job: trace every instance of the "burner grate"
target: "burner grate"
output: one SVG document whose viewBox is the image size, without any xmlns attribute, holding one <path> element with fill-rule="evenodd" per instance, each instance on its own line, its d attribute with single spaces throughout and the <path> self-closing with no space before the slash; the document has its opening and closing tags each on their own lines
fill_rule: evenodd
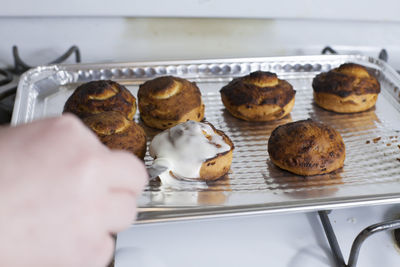
<svg viewBox="0 0 400 267">
<path fill-rule="evenodd" d="M 1 69 L 0 70 L 0 74 L 2 77 L 0 80 L 0 86 L 3 85 L 10 83 L 13 79 L 13 75 L 8 71 Z"/>
<path fill-rule="evenodd" d="M 18 47 L 14 45 L 12 49 L 13 53 L 14 63 L 14 68 L 10 70 L 12 73 L 20 75 L 28 70 L 33 67 L 24 62 L 19 55 Z M 62 55 L 56 59 L 52 61 L 45 65 L 49 65 L 62 63 L 66 60 L 73 54 L 75 54 L 75 59 L 76 63 L 80 63 L 81 61 L 81 57 L 79 48 L 76 46 L 72 46 Z"/>
<path fill-rule="evenodd" d="M 388 62 L 388 54 L 386 50 L 386 49 L 383 48 L 378 55 L 378 58 L 383 61 Z M 334 54 L 338 54 L 338 52 L 336 50 L 329 46 L 327 46 L 322 49 L 321 54 L 329 54 L 327 53 Z"/>
</svg>

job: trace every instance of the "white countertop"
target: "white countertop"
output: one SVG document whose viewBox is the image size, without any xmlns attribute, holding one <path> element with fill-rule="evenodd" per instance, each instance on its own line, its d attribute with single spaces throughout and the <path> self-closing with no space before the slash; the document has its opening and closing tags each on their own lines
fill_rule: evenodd
<svg viewBox="0 0 400 267">
<path fill-rule="evenodd" d="M 303 213 L 299 214 L 265 215 L 250 217 L 238 217 L 227 219 L 221 219 L 140 225 L 135 225 L 118 236 L 115 263 L 115 267 L 149 266 L 156 267 L 172 267 L 189 266 L 193 267 L 216 266 L 260 266 L 289 267 L 334 266 L 333 258 L 317 213 Z M 335 210 L 329 215 L 344 256 L 347 261 L 352 243 L 357 234 L 366 227 L 375 223 L 400 217 L 400 206 L 390 205 Z M 400 266 L 400 251 L 396 246 L 390 232 L 381 232 L 366 240 L 361 249 L 358 266 L 368 267 L 385 266 Z"/>
</svg>

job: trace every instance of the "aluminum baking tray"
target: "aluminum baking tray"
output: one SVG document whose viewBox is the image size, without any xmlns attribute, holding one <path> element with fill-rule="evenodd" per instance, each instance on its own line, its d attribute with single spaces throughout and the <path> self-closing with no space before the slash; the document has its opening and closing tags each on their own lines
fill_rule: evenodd
<svg viewBox="0 0 400 267">
<path fill-rule="evenodd" d="M 45 117 L 60 115 L 66 100 L 77 86 L 81 83 L 99 79 L 112 79 L 124 84 L 136 96 L 139 84 L 158 76 L 174 75 L 197 82 L 206 105 L 205 116 L 207 120 L 230 136 L 236 147 L 230 173 L 222 179 L 206 184 L 183 181 L 173 185 L 167 185 L 154 182 L 148 186 L 139 201 L 140 212 L 138 218 L 139 223 L 239 215 L 330 209 L 354 206 L 400 202 L 400 77 L 388 64 L 374 58 L 358 55 L 322 55 L 310 56 L 256 58 L 132 63 L 56 65 L 37 67 L 24 74 L 19 83 L 12 121 L 13 125 L 24 123 Z M 270 162 L 267 152 L 267 141 L 272 130 L 278 125 L 288 122 L 309 118 L 331 125 L 342 134 L 346 147 L 346 159 L 344 168 L 334 173 L 306 178 L 294 175 L 279 169 Z M 239 120 L 231 116 L 224 108 L 220 99 L 219 89 L 226 84 L 234 77 L 245 75 L 255 70 L 275 71 L 280 78 L 288 80 L 297 91 L 295 106 L 289 117 L 270 123 L 252 123 Z M 314 104 L 311 85 L 313 77 L 320 72 L 336 67 L 345 62 L 352 62 L 365 65 L 380 81 L 382 88 L 376 107 L 368 111 L 355 114 L 338 114 L 321 109 Z M 147 133 L 151 138 L 158 131 L 145 127 Z M 147 153 L 145 162 L 148 166 L 152 161 Z M 138 113 L 134 119 L 140 124 Z"/>
</svg>

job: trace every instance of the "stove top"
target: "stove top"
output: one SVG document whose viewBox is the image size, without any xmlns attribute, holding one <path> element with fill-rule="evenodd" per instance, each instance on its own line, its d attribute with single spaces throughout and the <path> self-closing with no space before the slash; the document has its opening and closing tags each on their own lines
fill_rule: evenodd
<svg viewBox="0 0 400 267">
<path fill-rule="evenodd" d="M 339 247 L 339 244 L 343 244 L 343 235 L 346 234 L 342 227 L 337 228 L 337 222 L 340 211 L 330 215 L 324 212 L 319 214 L 331 247 L 333 252 L 329 258 L 327 265 L 322 264 L 321 266 L 328 266 L 334 264 L 338 266 L 355 266 L 356 261 L 362 242 L 358 241 L 357 245 L 351 251 L 350 246 L 352 241 L 356 236 L 353 232 L 351 236 L 345 238 L 347 241 L 345 246 L 341 246 L 345 257 L 343 257 L 342 252 Z M 13 105 L 15 97 L 15 92 L 19 76 L 31 67 L 20 58 L 17 47 L 13 47 L 13 55 L 15 66 L 0 70 L 0 124 L 8 124 L 11 119 Z M 126 255 L 126 249 L 136 244 L 133 240 L 145 240 L 146 238 L 140 239 L 141 233 L 137 233 L 147 226 L 141 226 L 120 235 L 116 260 L 117 266 L 127 266 L 124 257 L 129 258 L 129 262 L 132 262 L 131 255 L 138 255 L 138 252 L 130 252 L 129 256 Z M 73 46 L 61 56 L 48 64 L 59 64 L 74 54 L 76 63 L 81 61 L 80 52 L 78 46 Z M 359 239 L 364 239 L 372 233 L 378 232 L 382 230 L 398 228 L 400 224 L 397 220 L 395 223 L 391 222 L 369 228 Z M 286 217 L 282 215 L 279 220 L 291 217 L 294 221 L 303 218 L 305 223 L 309 222 L 313 228 L 318 226 L 319 222 L 315 219 L 314 215 L 303 214 L 301 215 L 291 215 Z M 319 51 L 322 53 L 339 53 L 346 54 L 350 53 L 355 54 L 360 52 L 355 50 L 337 49 L 328 46 Z M 382 60 L 387 61 L 391 52 L 384 49 L 376 49 L 370 53 Z M 236 232 L 243 222 L 234 218 L 233 223 L 230 227 Z M 399 240 L 400 231 L 390 239 L 393 244 L 395 240 Z M 323 232 L 319 231 L 317 240 L 324 240 Z M 345 265 L 346 259 L 350 256 L 352 263 Z M 305 49 L 300 49 L 296 51 L 301 54 L 305 53 Z M 131 233 L 134 233 L 135 237 L 130 238 Z M 289 242 L 284 239 L 281 243 Z M 295 246 L 296 250 L 302 247 Z M 288 227 L 294 226 L 288 223 Z M 352 251 L 352 257 L 348 254 Z M 276 225 L 282 224 L 277 221 Z M 340 234 L 336 237 L 335 232 Z M 238 224 L 237 229 L 234 223 Z M 327 251 L 326 243 L 324 248 Z M 196 237 L 201 240 L 201 236 Z M 272 233 L 267 231 L 265 234 Z M 375 210 L 375 214 L 379 213 Z M 293 264 L 289 266 L 297 266 Z M 164 227 L 160 226 L 161 230 Z M 171 240 L 174 237 L 170 236 Z M 215 225 L 208 227 L 215 227 Z M 160 242 L 167 242 L 166 240 Z M 278 233 L 283 231 L 277 231 Z M 300 264 L 299 266 L 305 266 Z"/>
</svg>

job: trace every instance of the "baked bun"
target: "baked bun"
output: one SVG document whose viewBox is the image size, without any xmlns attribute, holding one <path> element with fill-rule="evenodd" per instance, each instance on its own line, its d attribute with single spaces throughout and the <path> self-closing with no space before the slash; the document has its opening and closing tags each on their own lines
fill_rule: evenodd
<svg viewBox="0 0 400 267">
<path fill-rule="evenodd" d="M 236 117 L 248 121 L 270 121 L 282 118 L 291 112 L 294 105 L 296 92 L 291 85 L 287 81 L 279 79 L 275 73 L 259 71 L 255 71 L 246 76 L 233 79 L 229 84 L 225 86 L 220 90 L 222 101 L 229 112 Z"/>
<path fill-rule="evenodd" d="M 68 99 L 64 107 L 64 113 L 67 112 L 72 113 L 81 118 L 91 115 L 107 111 L 117 111 L 121 113 L 131 121 L 136 111 L 136 99 L 125 87 L 116 82 L 108 80 L 100 80 L 98 81 L 93 81 L 80 85 Z"/>
<path fill-rule="evenodd" d="M 222 131 L 216 129 L 210 124 L 209 124 L 213 129 L 215 134 L 221 136 L 224 142 L 229 145 L 230 149 L 228 151 L 216 154 L 215 157 L 209 158 L 203 162 L 200 171 L 200 179 L 205 180 L 214 180 L 219 178 L 226 174 L 230 169 L 231 164 L 233 159 L 233 155 L 234 145 L 228 136 Z M 218 147 L 218 144 L 212 143 L 212 137 L 206 133 L 204 133 L 207 139 L 209 139 L 211 144 Z"/>
<path fill-rule="evenodd" d="M 82 120 L 99 138 L 102 143 L 111 149 L 126 150 L 131 152 L 141 159 L 144 158 L 146 150 L 146 135 L 142 127 L 137 124 L 133 121 L 128 119 L 121 113 L 114 111 L 109 111 L 107 112 L 100 113 L 85 117 Z"/>
<path fill-rule="evenodd" d="M 341 135 L 334 129 L 329 126 L 308 119 L 290 123 L 279 126 L 272 132 L 268 142 L 268 151 L 271 161 L 280 168 L 296 174 L 305 176 L 312 175 L 322 174 L 331 172 L 342 167 L 345 159 L 345 147 Z"/>
<path fill-rule="evenodd" d="M 168 166 L 169 172 L 165 175 L 171 175 L 176 178 L 180 179 L 199 180 L 207 181 L 218 179 L 227 173 L 230 168 L 233 156 L 234 145 L 227 135 L 221 131 L 214 128 L 211 124 L 192 121 L 187 121 L 162 132 L 154 137 L 150 145 L 150 154 L 155 160 L 153 164 L 158 164 Z M 163 180 L 162 174 L 160 177 Z"/>
<path fill-rule="evenodd" d="M 380 92 L 380 85 L 377 79 L 369 73 L 365 67 L 354 63 L 346 63 L 336 68 L 318 75 L 313 79 L 314 99 L 317 104 L 321 107 L 328 110 L 340 113 L 351 113 L 364 111 L 369 109 L 375 105 L 378 95 Z"/>
<path fill-rule="evenodd" d="M 138 96 L 138 102 L 140 115 L 145 124 L 148 126 L 159 129 L 167 129 L 178 124 L 189 120 L 200 121 L 204 119 L 204 105 L 202 101 L 201 94 L 199 89 L 194 82 L 190 82 L 187 80 L 171 76 L 164 76 L 147 81 L 139 87 Z"/>
</svg>

